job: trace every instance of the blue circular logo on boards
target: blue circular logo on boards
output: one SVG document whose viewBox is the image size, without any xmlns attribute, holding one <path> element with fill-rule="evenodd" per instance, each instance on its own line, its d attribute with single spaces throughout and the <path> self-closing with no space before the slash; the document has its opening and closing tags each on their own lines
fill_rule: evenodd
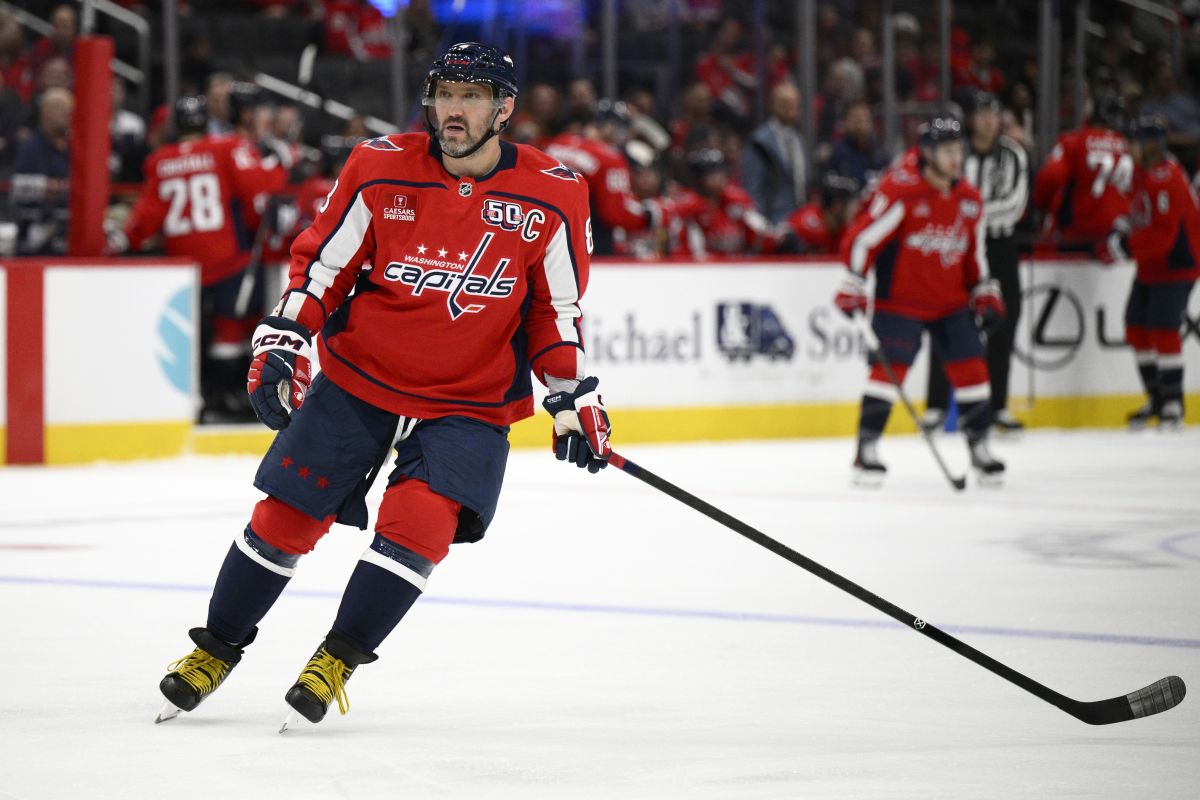
<svg viewBox="0 0 1200 800">
<path fill-rule="evenodd" d="M 187 287 L 176 293 L 167 304 L 158 321 L 158 362 L 169 382 L 182 393 L 190 395 L 192 390 L 192 347 L 195 327 L 193 317 L 193 288 Z"/>
</svg>

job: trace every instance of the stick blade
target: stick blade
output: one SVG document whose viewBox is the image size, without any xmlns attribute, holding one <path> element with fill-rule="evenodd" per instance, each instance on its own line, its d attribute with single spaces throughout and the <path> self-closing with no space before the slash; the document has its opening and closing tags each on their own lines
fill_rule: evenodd
<svg viewBox="0 0 1200 800">
<path fill-rule="evenodd" d="M 1088 724 L 1101 725 L 1127 721 L 1162 713 L 1180 704 L 1186 695 L 1186 687 L 1182 679 L 1177 676 L 1168 676 L 1127 695 L 1106 700 L 1087 703 L 1080 703 L 1074 708 L 1066 709 L 1070 713 Z"/>
<path fill-rule="evenodd" d="M 1131 694 L 1126 697 L 1134 718 L 1139 718 L 1167 711 L 1182 702 L 1186 693 L 1186 687 L 1182 679 L 1177 676 L 1169 676 Z"/>
</svg>

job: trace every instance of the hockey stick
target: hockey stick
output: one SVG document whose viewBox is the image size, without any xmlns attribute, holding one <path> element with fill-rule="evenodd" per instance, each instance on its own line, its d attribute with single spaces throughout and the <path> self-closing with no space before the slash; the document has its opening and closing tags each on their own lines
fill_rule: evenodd
<svg viewBox="0 0 1200 800">
<path fill-rule="evenodd" d="M 908 398 L 898 377 L 865 315 L 856 312 L 853 317 L 859 328 L 869 349 L 874 357 L 881 365 L 897 392 L 902 403 L 929 447 L 943 475 L 956 491 L 962 491 L 966 486 L 966 476 L 953 476 L 938 450 L 930 432 L 922 425 L 915 409 Z"/>
<path fill-rule="evenodd" d="M 1186 690 L 1183 680 L 1176 676 L 1166 677 L 1130 694 L 1099 701 L 1085 702 L 1066 697 L 987 655 L 785 545 L 623 457 L 613 451 L 608 463 L 714 520 L 893 618 L 898 621 L 1082 721 L 1092 725 L 1110 724 L 1153 715 L 1171 709 L 1183 700 Z"/>
</svg>

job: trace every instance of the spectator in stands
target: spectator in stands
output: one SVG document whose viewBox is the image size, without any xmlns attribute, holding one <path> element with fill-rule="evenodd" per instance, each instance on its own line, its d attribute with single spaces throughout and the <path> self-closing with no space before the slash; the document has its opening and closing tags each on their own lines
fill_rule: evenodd
<svg viewBox="0 0 1200 800">
<path fill-rule="evenodd" d="M 545 141 L 556 134 L 561 124 L 561 93 L 557 87 L 547 82 L 539 82 L 532 85 L 522 96 L 521 110 L 516 113 L 510 126 L 509 138 L 515 141 L 532 144 L 540 148 L 544 145 Z"/>
<path fill-rule="evenodd" d="M 38 99 L 38 126 L 19 146 L 14 163 L 12 183 L 12 203 L 18 226 L 17 253 L 23 255 L 62 254 L 66 252 L 66 228 L 68 212 L 69 140 L 75 98 L 68 89 L 55 87 L 47 90 Z"/>
<path fill-rule="evenodd" d="M 742 184 L 753 200 L 757 208 L 773 223 L 781 222 L 806 200 L 807 188 L 807 160 L 804 140 L 797 128 L 801 111 L 801 93 L 793 83 L 782 83 L 771 91 L 769 119 L 752 133 L 741 154 Z"/>
<path fill-rule="evenodd" d="M 818 98 L 818 138 L 823 142 L 833 140 L 838 120 L 842 118 L 848 106 L 864 98 L 865 80 L 862 68 L 853 59 L 842 58 L 832 64 L 826 77 L 824 90 Z"/>
<path fill-rule="evenodd" d="M 980 37 L 971 44 L 969 61 L 954 73 L 954 88 L 975 88 L 999 95 L 1005 84 L 1005 77 L 995 66 L 995 46 L 991 37 Z"/>
<path fill-rule="evenodd" d="M 31 65 L 36 74 L 45 63 L 53 58 L 63 58 L 70 64 L 73 57 L 75 40 L 78 34 L 78 16 L 73 6 L 65 4 L 56 7 L 50 17 L 51 33 L 35 42 L 31 52 Z"/>
<path fill-rule="evenodd" d="M 720 119 L 735 125 L 743 125 L 749 120 L 752 109 L 751 102 L 752 93 L 757 83 L 752 55 L 744 51 L 742 24 L 734 18 L 725 18 L 718 24 L 710 48 L 696 61 L 695 72 L 696 79 L 706 84 L 715 100 L 715 112 Z"/>
<path fill-rule="evenodd" d="M 45 61 L 36 74 L 35 87 L 36 91 L 35 95 L 51 88 L 64 88 L 68 90 L 72 88 L 74 75 L 71 63 L 66 58 L 55 56 Z"/>
<path fill-rule="evenodd" d="M 20 127 L 24 115 L 22 102 L 18 93 L 4 84 L 4 75 L 0 71 L 0 178 L 6 177 L 9 173 L 18 145 L 18 132 L 24 130 Z"/>
<path fill-rule="evenodd" d="M 1200 148 L 1200 104 L 1192 94 L 1179 90 L 1171 62 L 1165 58 L 1158 58 L 1153 65 L 1146 86 L 1146 91 L 1138 112 L 1143 115 L 1163 117 L 1167 124 L 1167 145 L 1180 160 L 1187 164 L 1194 162 Z"/>
<path fill-rule="evenodd" d="M 347 119 L 345 123 L 341 134 L 343 138 L 352 139 L 356 141 L 369 138 L 371 134 L 366 125 L 366 120 L 364 116 L 360 114 L 356 114 Z"/>
<path fill-rule="evenodd" d="M 126 97 L 126 87 L 123 79 L 114 75 L 111 83 L 112 101 L 112 114 L 110 119 L 111 153 L 109 163 L 113 181 L 119 183 L 135 183 L 141 180 L 141 164 L 148 152 L 145 141 L 146 137 L 146 125 L 140 116 L 124 108 Z"/>
<path fill-rule="evenodd" d="M 672 148 L 678 150 L 681 157 L 692 131 L 699 128 L 708 129 L 717 126 L 712 114 L 712 94 L 707 85 L 700 81 L 687 86 L 683 92 L 681 103 L 681 116 L 670 123 L 670 130 L 672 138 Z"/>
<path fill-rule="evenodd" d="M 842 117 L 842 138 L 834 144 L 831 154 L 824 164 L 825 169 L 853 178 L 865 186 L 870 184 L 873 177 L 887 166 L 889 158 L 877 145 L 873 116 L 869 105 L 864 99 L 848 104 Z"/>
<path fill-rule="evenodd" d="M 671 135 L 655 116 L 655 99 L 653 93 L 643 87 L 632 91 L 628 94 L 626 102 L 631 117 L 630 132 L 630 141 L 644 143 L 653 153 L 655 159 L 668 151 L 671 145 Z"/>
<path fill-rule="evenodd" d="M 234 81 L 233 77 L 227 73 L 217 72 L 210 76 L 205 91 L 206 104 L 208 111 L 208 131 L 209 135 L 226 134 L 233 132 L 229 102 L 229 93 Z"/>
<path fill-rule="evenodd" d="M 593 82 L 587 78 L 576 78 L 567 85 L 565 100 L 564 123 L 566 131 L 577 132 L 586 124 L 592 120 L 598 97 Z"/>
<path fill-rule="evenodd" d="M 0 77 L 8 88 L 16 92 L 22 102 L 26 103 L 31 100 L 34 89 L 34 74 L 28 54 L 25 53 L 21 27 L 14 17 L 4 12 L 0 12 Z"/>
<path fill-rule="evenodd" d="M 180 65 L 180 82 L 181 96 L 200 95 L 215 71 L 212 59 L 211 39 L 203 29 L 187 32 L 184 38 L 183 55 Z"/>
</svg>

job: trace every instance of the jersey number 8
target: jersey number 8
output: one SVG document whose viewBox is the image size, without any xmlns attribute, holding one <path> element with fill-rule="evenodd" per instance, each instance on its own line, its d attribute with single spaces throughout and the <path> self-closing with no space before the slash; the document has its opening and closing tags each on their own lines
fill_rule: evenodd
<svg viewBox="0 0 1200 800">
<path fill-rule="evenodd" d="M 163 181 L 159 188 L 159 198 L 170 203 L 163 227 L 164 234 L 168 236 L 183 236 L 195 232 L 207 232 L 221 229 L 225 223 L 223 206 L 221 202 L 219 181 L 214 173 L 198 173 L 185 178 L 173 178 Z"/>
</svg>

